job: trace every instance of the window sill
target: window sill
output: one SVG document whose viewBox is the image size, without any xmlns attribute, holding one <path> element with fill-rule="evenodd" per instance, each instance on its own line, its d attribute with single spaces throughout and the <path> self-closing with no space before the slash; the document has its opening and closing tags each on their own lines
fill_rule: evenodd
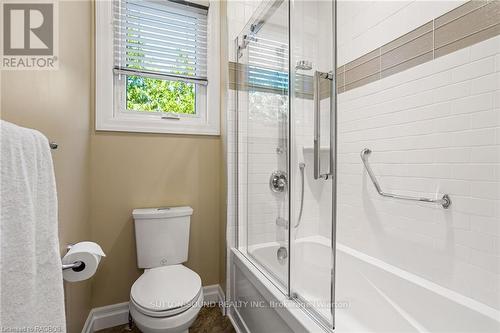
<svg viewBox="0 0 500 333">
<path fill-rule="evenodd" d="M 204 123 L 194 123 L 187 118 L 178 120 L 172 119 L 137 119 L 137 117 L 125 117 L 105 119 L 96 118 L 96 131 L 103 131 L 136 132 L 149 133 L 198 135 L 203 135 L 220 136 L 220 129 L 217 121 L 211 121 Z"/>
</svg>

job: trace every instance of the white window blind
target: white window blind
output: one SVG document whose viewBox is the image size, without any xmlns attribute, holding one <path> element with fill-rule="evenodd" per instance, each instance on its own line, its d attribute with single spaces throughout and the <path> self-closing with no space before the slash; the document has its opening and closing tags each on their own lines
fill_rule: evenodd
<svg viewBox="0 0 500 333">
<path fill-rule="evenodd" d="M 207 20 L 208 8 L 183 1 L 115 0 L 114 5 L 114 71 L 118 74 L 134 75 L 169 80 L 178 80 L 200 84 L 207 84 Z"/>
</svg>

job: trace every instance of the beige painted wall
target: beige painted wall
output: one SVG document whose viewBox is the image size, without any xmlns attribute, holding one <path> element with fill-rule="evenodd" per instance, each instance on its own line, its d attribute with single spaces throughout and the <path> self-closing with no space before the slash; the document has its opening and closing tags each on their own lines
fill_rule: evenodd
<svg viewBox="0 0 500 333">
<path fill-rule="evenodd" d="M 221 137 L 109 132 L 101 132 L 93 131 L 91 138 L 91 229 L 92 239 L 102 245 L 108 256 L 101 261 L 100 269 L 92 281 L 92 306 L 95 307 L 128 301 L 131 286 L 142 272 L 137 268 L 135 238 L 131 213 L 134 208 L 185 205 L 191 206 L 194 210 L 191 222 L 189 254 L 187 265 L 201 276 L 203 285 L 224 284 L 225 278 L 225 170 L 223 166 Z"/>
<path fill-rule="evenodd" d="M 92 134 L 91 171 L 91 221 L 92 239 L 102 245 L 107 254 L 93 280 L 92 289 L 92 301 L 93 307 L 128 301 L 131 286 L 141 273 L 137 268 L 135 240 L 131 213 L 134 208 L 183 205 L 190 205 L 194 210 L 191 225 L 188 267 L 199 273 L 202 278 L 203 285 L 219 284 L 220 222 L 220 177 L 221 157 L 219 137 L 197 136 L 185 136 L 100 132 Z"/>
<path fill-rule="evenodd" d="M 1 118 L 25 127 L 35 128 L 43 132 L 46 136 L 60 144 L 59 150 L 53 152 L 59 204 L 59 233 L 61 249 L 68 243 L 90 238 L 90 227 L 88 223 L 89 201 L 90 120 L 91 98 L 90 94 L 91 70 L 91 2 L 65 1 L 60 3 L 59 29 L 60 65 L 59 70 L 51 71 L 1 71 Z M 91 300 L 90 281 L 65 285 L 68 332 L 80 332 L 89 312 Z"/>
<path fill-rule="evenodd" d="M 136 261 L 136 253 L 131 212 L 133 208 L 172 205 L 191 205 L 194 209 L 191 225 L 189 261 L 186 265 L 199 273 L 205 286 L 224 282 L 225 224 L 225 201 L 221 192 L 225 179 L 222 158 L 221 137 L 143 134 L 94 131 L 93 118 L 93 9 L 90 1 L 62 1 L 59 6 L 59 26 L 60 68 L 56 71 L 1 72 L 1 118 L 28 127 L 36 128 L 61 145 L 53 154 L 58 188 L 61 251 L 69 243 L 88 239 L 100 243 L 106 254 L 95 277 L 88 281 L 66 285 L 68 332 L 80 332 L 90 308 L 128 301 L 131 286 L 140 274 Z"/>
</svg>

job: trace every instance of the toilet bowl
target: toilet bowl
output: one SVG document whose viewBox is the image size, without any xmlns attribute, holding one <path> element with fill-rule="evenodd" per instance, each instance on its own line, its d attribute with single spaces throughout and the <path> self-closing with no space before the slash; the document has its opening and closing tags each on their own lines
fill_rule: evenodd
<svg viewBox="0 0 500 333">
<path fill-rule="evenodd" d="M 167 333 L 188 332 L 188 329 L 195 320 L 203 304 L 203 295 L 200 276 L 196 273 L 183 265 L 188 259 L 190 221 L 193 211 L 192 207 L 167 207 L 134 209 L 132 213 L 134 220 L 138 267 L 146 270 L 131 287 L 129 308 L 131 316 L 138 328 L 144 333 Z"/>
<path fill-rule="evenodd" d="M 165 266 L 147 269 L 132 286 L 129 306 L 131 315 L 137 327 L 144 333 L 174 333 L 188 332 L 188 329 L 195 320 L 203 304 L 203 292 L 199 275 L 181 264 L 176 265 Z"/>
</svg>

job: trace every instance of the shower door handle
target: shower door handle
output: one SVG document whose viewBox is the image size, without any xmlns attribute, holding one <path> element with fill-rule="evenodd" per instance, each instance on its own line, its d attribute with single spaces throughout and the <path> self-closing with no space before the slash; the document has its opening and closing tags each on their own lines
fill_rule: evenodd
<svg viewBox="0 0 500 333">
<path fill-rule="evenodd" d="M 330 158 L 329 169 L 327 173 L 322 173 L 321 168 L 321 117 L 320 113 L 321 93 L 321 80 L 327 80 L 332 81 L 331 86 L 332 86 L 330 98 L 333 100 L 335 91 L 333 88 L 335 85 L 333 81 L 333 74 L 319 71 L 315 71 L 313 79 L 313 92 L 314 114 L 314 127 L 313 150 L 313 160 L 314 158 L 313 169 L 314 179 L 324 179 L 326 180 L 333 175 L 333 158 L 331 155 Z M 330 148 L 330 154 L 334 153 L 332 145 Z M 330 117 L 334 116 L 330 113 Z M 333 128 L 329 129 L 333 131 Z"/>
</svg>

